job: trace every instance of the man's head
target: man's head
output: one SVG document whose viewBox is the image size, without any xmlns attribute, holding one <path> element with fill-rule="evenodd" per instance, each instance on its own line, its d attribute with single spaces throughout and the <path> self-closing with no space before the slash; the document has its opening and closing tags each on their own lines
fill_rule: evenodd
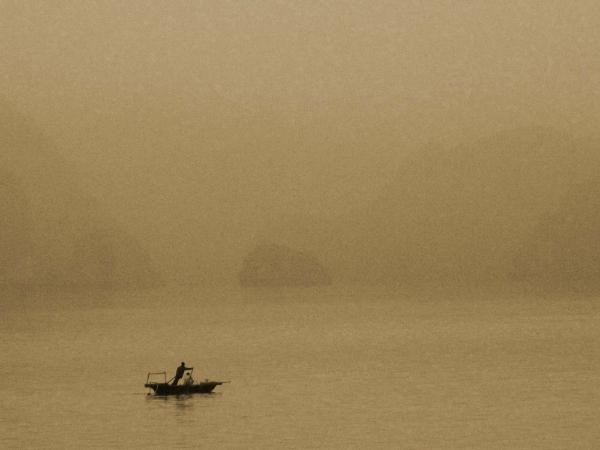
<svg viewBox="0 0 600 450">
<path fill-rule="evenodd" d="M 185 366 L 185 363 L 183 362 L 181 362 L 181 366 Z"/>
</svg>

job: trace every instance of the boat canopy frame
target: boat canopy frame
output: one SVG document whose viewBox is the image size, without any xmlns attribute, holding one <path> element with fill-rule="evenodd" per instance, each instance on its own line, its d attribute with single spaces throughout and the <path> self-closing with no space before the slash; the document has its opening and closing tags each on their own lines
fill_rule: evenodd
<svg viewBox="0 0 600 450">
<path fill-rule="evenodd" d="M 154 375 L 163 375 L 164 380 L 163 383 L 167 384 L 174 380 L 175 377 L 173 377 L 167 381 L 167 374 L 166 370 L 161 372 L 149 372 L 147 373 L 147 377 L 146 384 L 147 384 L 151 383 L 150 378 Z M 193 372 L 193 368 L 191 368 L 184 371 L 187 373 L 191 376 Z M 156 381 L 151 382 L 156 384 Z"/>
<path fill-rule="evenodd" d="M 149 384 L 151 376 L 156 375 L 163 375 L 164 379 L 163 383 L 167 383 L 166 372 L 167 371 L 162 371 L 164 372 L 149 372 L 148 371 L 146 384 Z"/>
</svg>

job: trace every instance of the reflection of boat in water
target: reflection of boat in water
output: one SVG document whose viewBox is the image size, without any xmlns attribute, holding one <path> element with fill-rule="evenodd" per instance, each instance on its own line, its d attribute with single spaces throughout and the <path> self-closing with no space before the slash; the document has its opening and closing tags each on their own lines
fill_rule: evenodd
<svg viewBox="0 0 600 450">
<path fill-rule="evenodd" d="M 166 372 L 149 372 L 147 378 L 147 380 L 144 386 L 152 390 L 154 394 L 162 396 L 167 395 L 179 395 L 199 393 L 211 393 L 215 387 L 228 382 L 226 381 L 212 381 L 206 380 L 195 384 L 195 382 L 173 385 L 166 381 Z M 151 377 L 157 375 L 164 375 L 164 381 L 160 382 L 150 380 Z"/>
</svg>

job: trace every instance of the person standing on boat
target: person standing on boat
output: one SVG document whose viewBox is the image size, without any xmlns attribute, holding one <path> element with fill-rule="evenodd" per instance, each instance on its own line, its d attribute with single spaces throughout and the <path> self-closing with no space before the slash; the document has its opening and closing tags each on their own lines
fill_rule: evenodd
<svg viewBox="0 0 600 450">
<path fill-rule="evenodd" d="M 181 362 L 181 365 L 176 369 L 176 373 L 174 379 L 172 383 L 173 386 L 177 385 L 178 381 L 183 377 L 185 371 L 187 370 L 191 370 L 194 368 L 188 368 L 186 367 L 184 362 Z"/>
</svg>

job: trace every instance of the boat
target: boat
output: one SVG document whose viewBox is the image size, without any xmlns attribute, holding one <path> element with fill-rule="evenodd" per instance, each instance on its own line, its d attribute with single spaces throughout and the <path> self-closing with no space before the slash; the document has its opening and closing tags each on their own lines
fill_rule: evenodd
<svg viewBox="0 0 600 450">
<path fill-rule="evenodd" d="M 149 372 L 144 387 L 149 388 L 154 395 L 162 396 L 171 395 L 183 395 L 200 393 L 205 394 L 210 393 L 218 386 L 229 382 L 227 381 L 214 381 L 206 380 L 198 383 L 194 382 L 187 384 L 182 384 L 172 385 L 166 378 L 166 372 Z M 165 381 L 159 382 L 155 381 L 151 381 L 151 377 L 155 377 L 157 375 L 163 375 Z M 191 379 L 191 372 L 187 372 L 190 376 Z"/>
</svg>

